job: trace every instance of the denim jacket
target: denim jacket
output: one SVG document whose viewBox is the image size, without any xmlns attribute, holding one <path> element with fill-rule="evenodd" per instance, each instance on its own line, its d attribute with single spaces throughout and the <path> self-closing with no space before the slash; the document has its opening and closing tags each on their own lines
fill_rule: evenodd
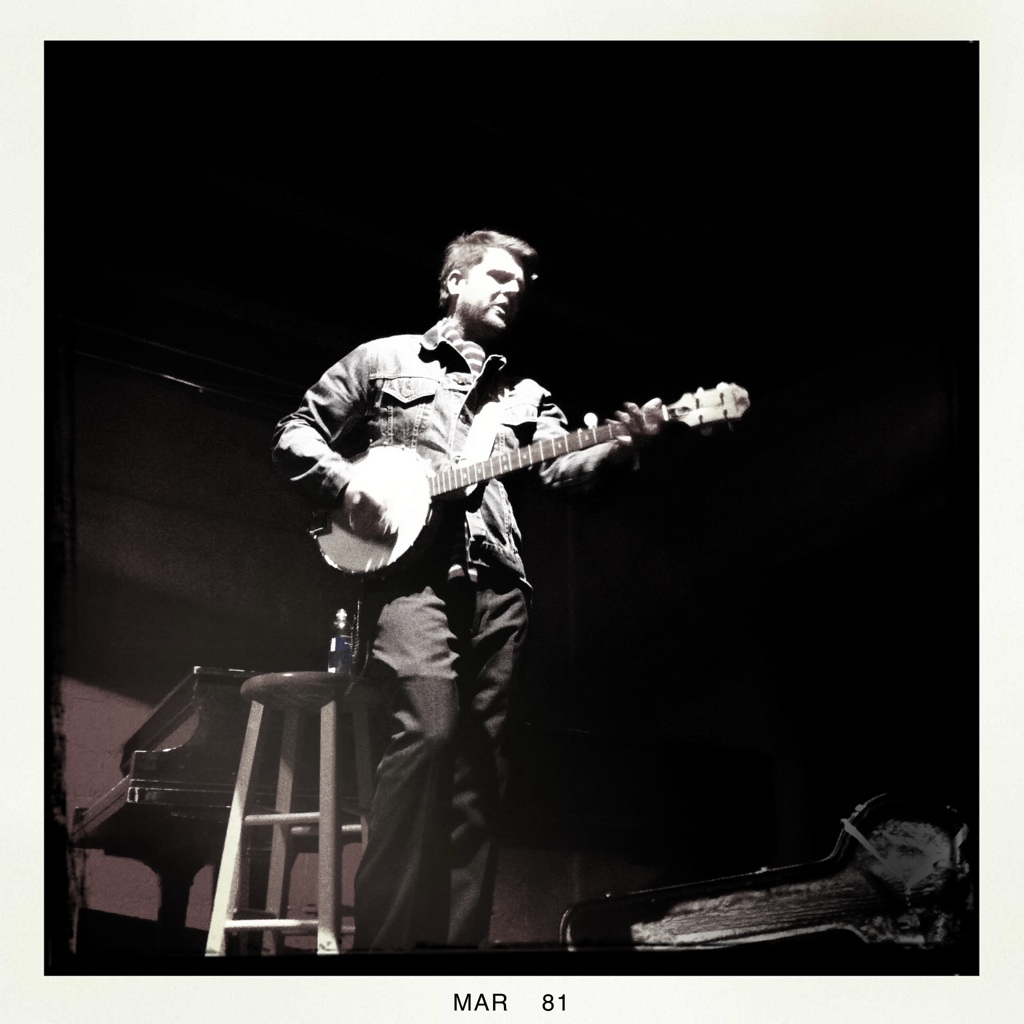
<svg viewBox="0 0 1024 1024">
<path fill-rule="evenodd" d="M 305 395 L 298 409 L 277 423 L 272 458 L 284 475 L 317 506 L 332 507 L 339 503 L 353 471 L 349 460 L 370 446 L 399 445 L 413 448 L 435 469 L 460 455 L 476 411 L 488 401 L 499 401 L 498 427 L 492 454 L 567 432 L 566 419 L 547 391 L 532 379 L 509 377 L 504 356 L 489 354 L 476 381 L 459 351 L 441 336 L 439 323 L 424 335 L 400 335 L 363 343 L 330 368 Z M 462 514 L 463 526 L 454 558 L 468 567 L 504 568 L 526 582 L 520 551 L 520 532 L 505 488 L 499 479 L 491 479 L 467 498 L 445 510 L 445 517 Z M 611 445 L 602 444 L 581 452 L 564 455 L 533 469 L 545 486 L 555 488 L 589 488 Z"/>
</svg>

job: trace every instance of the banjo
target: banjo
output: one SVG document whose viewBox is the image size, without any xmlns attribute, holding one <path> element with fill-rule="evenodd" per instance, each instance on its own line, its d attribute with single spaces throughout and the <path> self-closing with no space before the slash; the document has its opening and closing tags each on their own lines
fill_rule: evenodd
<svg viewBox="0 0 1024 1024">
<path fill-rule="evenodd" d="M 392 529 L 383 537 L 365 537 L 352 528 L 343 507 L 317 511 L 309 530 L 328 566 L 356 576 L 383 576 L 397 566 L 411 562 L 429 541 L 437 503 L 447 496 L 457 496 L 488 480 L 628 435 L 628 427 L 615 420 L 598 426 L 586 427 L 473 462 L 451 462 L 441 467 L 432 467 L 410 447 L 384 445 L 372 447 L 353 461 L 356 473 L 389 480 L 391 493 L 400 495 L 387 506 L 387 519 Z M 715 424 L 739 419 L 750 405 L 748 392 L 733 384 L 722 383 L 713 389 L 700 389 L 683 395 L 675 404 L 661 406 L 660 414 L 666 422 L 677 422 L 709 432 Z"/>
</svg>

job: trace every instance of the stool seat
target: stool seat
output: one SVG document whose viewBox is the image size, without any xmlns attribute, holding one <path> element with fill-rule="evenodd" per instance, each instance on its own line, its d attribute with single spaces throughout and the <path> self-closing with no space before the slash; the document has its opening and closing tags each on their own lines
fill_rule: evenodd
<svg viewBox="0 0 1024 1024">
<path fill-rule="evenodd" d="M 339 700 L 345 706 L 361 703 L 370 705 L 382 702 L 380 691 L 361 677 L 345 673 L 334 673 L 323 671 L 298 671 L 260 674 L 249 677 L 241 686 L 240 696 L 247 701 L 257 701 L 265 706 L 279 710 L 295 709 L 300 711 L 317 712 L 330 701 Z"/>
</svg>

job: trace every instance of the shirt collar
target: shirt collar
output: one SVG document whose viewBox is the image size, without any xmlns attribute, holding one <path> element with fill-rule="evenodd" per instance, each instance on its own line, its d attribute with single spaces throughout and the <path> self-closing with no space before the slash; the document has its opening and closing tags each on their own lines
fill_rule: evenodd
<svg viewBox="0 0 1024 1024">
<path fill-rule="evenodd" d="M 445 336 L 446 330 L 452 322 L 451 318 L 445 317 L 432 326 L 423 336 L 422 347 L 430 351 L 435 351 L 441 343 L 454 347 Z M 485 359 L 484 366 L 481 376 L 486 372 L 491 372 L 505 367 L 507 361 L 505 357 L 499 354 L 488 354 Z M 493 371 L 487 371 L 488 366 L 496 364 Z"/>
<path fill-rule="evenodd" d="M 440 321 L 433 326 L 424 334 L 423 339 L 422 346 L 431 351 L 435 350 L 443 339 L 442 330 L 447 318 Z"/>
</svg>

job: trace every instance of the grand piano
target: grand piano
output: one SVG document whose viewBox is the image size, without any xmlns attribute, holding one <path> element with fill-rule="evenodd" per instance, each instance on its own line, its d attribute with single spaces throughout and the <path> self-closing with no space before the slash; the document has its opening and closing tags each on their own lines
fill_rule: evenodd
<svg viewBox="0 0 1024 1024">
<path fill-rule="evenodd" d="M 90 806 L 75 808 L 69 839 L 75 847 L 101 850 L 110 855 L 139 860 L 151 868 L 159 878 L 161 900 L 157 920 L 161 947 L 172 950 L 181 946 L 191 886 L 197 873 L 208 864 L 219 864 L 249 706 L 239 695 L 240 686 L 254 671 L 196 667 L 166 696 L 143 725 L 123 744 L 120 766 L 123 778 Z"/>
<path fill-rule="evenodd" d="M 155 937 L 146 937 L 152 952 L 201 952 L 185 926 L 191 888 L 197 874 L 207 865 L 219 867 L 249 709 L 239 692 L 243 682 L 258 671 L 196 667 L 163 699 L 143 725 L 124 742 L 120 762 L 121 780 L 88 807 L 76 807 L 70 829 L 70 843 L 77 848 L 102 850 L 108 855 L 138 860 L 152 869 L 159 879 L 160 897 Z M 294 810 L 315 810 L 318 805 L 319 771 L 319 729 L 315 722 L 302 737 L 295 773 Z M 265 897 L 270 848 L 269 835 L 258 829 L 247 844 L 250 895 L 256 907 Z M 256 803 L 272 809 L 275 798 L 277 760 L 263 756 L 256 768 Z M 274 751 L 280 740 L 282 717 L 276 714 L 266 721 L 261 748 Z M 342 742 L 342 786 L 351 785 L 352 743 Z M 291 847 L 294 853 L 316 850 L 316 834 L 293 836 Z M 340 726 L 349 736 L 352 724 L 346 715 Z"/>
</svg>

